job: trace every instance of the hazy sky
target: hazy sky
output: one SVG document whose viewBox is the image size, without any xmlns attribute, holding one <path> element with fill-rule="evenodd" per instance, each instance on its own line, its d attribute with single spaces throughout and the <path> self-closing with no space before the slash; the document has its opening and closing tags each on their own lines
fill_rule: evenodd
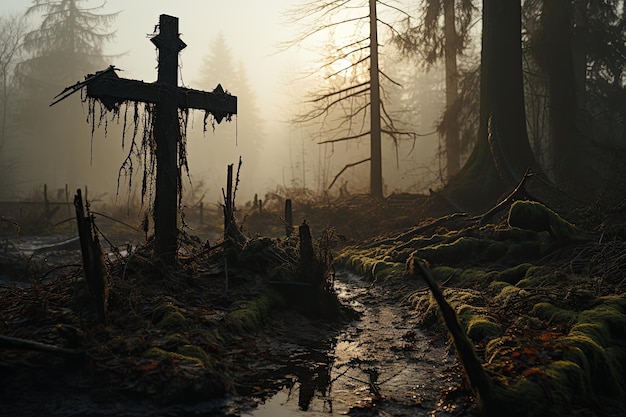
<svg viewBox="0 0 626 417">
<path fill-rule="evenodd" d="M 305 67 L 300 57 L 308 54 L 295 48 L 279 53 L 277 45 L 291 39 L 296 29 L 286 23 L 285 11 L 294 5 L 294 1 L 284 0 L 238 0 L 220 1 L 198 0 L 102 0 L 83 1 L 82 7 L 93 7 L 104 3 L 104 8 L 95 12 L 102 14 L 120 12 L 110 29 L 116 31 L 116 38 L 105 46 L 104 52 L 115 56 L 109 58 L 110 63 L 123 70 L 121 77 L 153 82 L 157 75 L 157 56 L 155 47 L 149 40 L 162 13 L 178 17 L 181 38 L 187 45 L 180 55 L 183 85 L 195 88 L 203 59 L 210 54 L 210 45 L 221 34 L 225 38 L 236 63 L 242 63 L 257 99 L 257 106 L 264 124 L 264 130 L 269 140 L 283 140 L 278 148 L 284 148 L 286 121 L 292 116 L 289 111 L 289 80 Z M 32 4 L 32 0 L 0 0 L 0 13 L 24 13 Z M 226 89 L 237 95 L 237 86 L 222 85 Z M 31 26 L 38 26 L 40 21 L 33 19 Z M 277 148 L 268 142 L 266 149 Z M 240 143 L 245 143 L 245 138 L 240 138 Z"/>
<path fill-rule="evenodd" d="M 297 49 L 278 54 L 276 44 L 289 40 L 295 28 L 285 25 L 284 11 L 295 3 L 288 0 L 239 0 L 219 1 L 197 0 L 106 0 L 102 13 L 120 12 L 116 22 L 111 27 L 117 31 L 116 39 L 105 47 L 105 53 L 124 55 L 111 58 L 109 62 L 124 70 L 121 76 L 150 82 L 156 80 L 156 58 L 155 47 L 148 39 L 158 21 L 160 13 L 179 17 L 181 37 L 188 47 L 181 53 L 182 69 L 182 82 L 192 87 L 203 59 L 208 54 L 211 42 L 221 33 L 229 44 L 233 57 L 244 65 L 251 83 L 257 94 L 259 110 L 269 118 L 276 114 L 273 103 L 267 103 L 268 97 L 275 96 L 287 70 L 291 71 L 300 66 Z M 23 12 L 33 3 L 29 0 L 1 0 L 0 12 Z M 99 5 L 103 2 L 95 1 L 84 2 L 83 6 Z M 236 86 L 223 86 L 232 91 L 236 91 Z"/>
</svg>

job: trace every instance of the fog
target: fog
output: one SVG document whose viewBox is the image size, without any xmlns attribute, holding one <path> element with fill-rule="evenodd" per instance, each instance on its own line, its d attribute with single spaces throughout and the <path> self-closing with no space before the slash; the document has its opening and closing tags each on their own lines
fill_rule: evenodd
<svg viewBox="0 0 626 417">
<path fill-rule="evenodd" d="M 322 62 L 318 45 L 326 41 L 327 34 L 322 33 L 308 43 L 293 46 L 285 50 L 278 45 L 296 39 L 301 28 L 289 23 L 285 13 L 296 5 L 285 0 L 210 2 L 203 0 L 168 1 L 162 0 L 107 0 L 103 8 L 95 11 L 99 14 L 120 12 L 107 31 L 115 31 L 114 40 L 104 43 L 105 64 L 119 67 L 121 77 L 153 82 L 157 75 L 157 52 L 150 40 L 161 13 L 179 17 L 181 38 L 188 46 L 180 54 L 179 85 L 210 91 L 218 83 L 239 98 L 239 115 L 232 121 L 203 129 L 203 112 L 193 112 L 189 119 L 188 141 L 189 179 L 184 176 L 184 186 L 188 194 L 212 203 L 220 200 L 227 166 L 243 157 L 238 196 L 239 204 L 280 187 L 306 188 L 318 192 L 325 190 L 344 165 L 369 157 L 369 142 L 368 138 L 331 145 L 315 144 L 330 137 L 315 124 L 301 126 L 290 124 L 310 92 L 325 78 L 313 74 Z M 90 125 L 85 122 L 90 111 L 77 94 L 50 108 L 46 102 L 33 107 L 32 123 L 44 123 L 48 120 L 70 118 L 65 126 L 67 138 L 63 143 L 51 143 L 40 137 L 35 142 L 21 139 L 19 131 L 8 138 L 4 151 L 16 166 L 15 177 L 9 187 L 3 185 L 1 199 L 28 198 L 46 182 L 50 190 L 88 186 L 92 195 L 123 202 L 138 198 L 141 169 L 135 164 L 133 186 L 128 192 L 128 178 L 121 177 L 120 193 L 117 197 L 118 173 L 128 151 L 132 123 L 127 123 L 126 145 L 122 151 L 123 109 L 121 117 L 96 127 L 92 142 Z M 396 147 L 389 140 L 384 143 L 383 168 L 386 194 L 397 191 L 423 191 L 439 180 L 437 153 L 439 138 L 433 134 Z M 227 79 L 228 75 L 212 79 L 202 72 L 215 44 L 222 37 L 234 64 L 233 73 L 242 74 L 248 86 L 237 85 Z M 436 99 L 410 110 L 411 127 L 422 132 L 432 132 L 443 102 L 441 88 L 442 76 L 435 74 L 430 77 L 436 84 L 423 89 L 435 90 Z M 369 169 L 366 163 L 346 171 L 330 192 L 336 193 L 340 184 L 346 181 L 350 192 L 366 192 L 369 185 Z M 32 2 L 25 0 L 4 0 L 0 6 L 0 14 L 23 13 Z M 31 29 L 40 26 L 40 16 L 32 16 L 28 24 Z M 85 2 L 82 7 L 101 4 L 97 2 Z M 336 41 L 341 42 L 341 32 L 335 32 Z M 253 130 L 247 123 L 257 118 Z"/>
</svg>

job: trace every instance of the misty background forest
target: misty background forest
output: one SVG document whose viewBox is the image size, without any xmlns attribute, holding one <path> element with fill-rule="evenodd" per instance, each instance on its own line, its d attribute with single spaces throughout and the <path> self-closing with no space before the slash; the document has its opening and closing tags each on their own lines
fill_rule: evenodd
<svg viewBox="0 0 626 417">
<path fill-rule="evenodd" d="M 272 97 L 262 96 L 248 74 L 256 70 L 246 65 L 246 55 L 232 48 L 223 32 L 207 33 L 194 42 L 202 60 L 199 68 L 181 68 L 182 85 L 211 91 L 219 82 L 240 100 L 235 122 L 204 130 L 202 115 L 191 115 L 188 134 L 189 180 L 183 181 L 188 205 L 196 204 L 202 196 L 212 204 L 219 198 L 227 164 L 243 158 L 239 202 L 251 201 L 254 195 L 296 189 L 308 195 L 337 197 L 343 192 L 368 193 L 370 143 L 370 33 L 367 2 L 352 7 L 324 8 L 315 4 L 285 5 L 279 10 L 284 25 L 291 28 L 292 37 L 267 46 L 267 54 L 288 54 L 296 48 L 309 51 L 294 73 L 279 67 L 281 85 L 272 86 Z M 0 200 L 7 201 L 40 199 L 45 183 L 51 198 L 64 197 L 66 184 L 70 190 L 88 185 L 92 197 L 109 205 L 138 204 L 140 180 L 129 188 L 132 173 L 121 168 L 131 149 L 122 139 L 120 115 L 97 115 L 95 124 L 86 123 L 88 110 L 78 96 L 50 108 L 51 98 L 86 75 L 115 64 L 125 53 L 125 40 L 116 36 L 118 18 L 126 12 L 103 3 L 80 1 L 39 1 L 2 16 L 0 167 L 1 171 Z M 440 1 L 410 2 L 379 6 L 377 77 L 380 83 L 382 175 L 382 196 L 403 192 L 422 193 L 441 188 L 464 165 L 479 137 L 481 23 L 481 4 L 467 0 L 453 3 L 448 10 Z M 559 3 L 524 1 L 522 7 L 523 90 L 528 138 L 540 171 L 564 189 L 589 202 L 607 190 L 621 166 L 624 138 L 624 9 L 622 1 Z M 277 103 L 268 119 L 267 102 Z M 139 157 L 134 172 L 141 172 Z M 350 167 L 335 177 L 348 163 Z"/>
</svg>

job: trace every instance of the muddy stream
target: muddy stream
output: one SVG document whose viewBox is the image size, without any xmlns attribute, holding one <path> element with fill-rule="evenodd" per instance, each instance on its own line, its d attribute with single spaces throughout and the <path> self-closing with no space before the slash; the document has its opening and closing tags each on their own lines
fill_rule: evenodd
<svg viewBox="0 0 626 417">
<path fill-rule="evenodd" d="M 360 313 L 360 317 L 337 331 L 336 336 L 315 342 L 303 335 L 295 336 L 288 361 L 284 365 L 284 387 L 253 409 L 241 411 L 242 416 L 264 417 L 277 416 L 325 416 L 329 415 L 404 416 L 459 415 L 457 408 L 460 402 L 448 404 L 449 413 L 441 410 L 442 393 L 460 383 L 459 369 L 454 357 L 441 342 L 434 342 L 418 329 L 416 315 L 398 299 L 398 295 L 374 286 L 354 274 L 343 271 L 338 274 L 335 288 L 341 301 Z M 297 332 L 299 328 L 307 331 L 305 325 L 288 330 L 287 323 L 277 324 L 276 332 Z M 281 339 L 279 335 L 270 345 Z"/>
</svg>

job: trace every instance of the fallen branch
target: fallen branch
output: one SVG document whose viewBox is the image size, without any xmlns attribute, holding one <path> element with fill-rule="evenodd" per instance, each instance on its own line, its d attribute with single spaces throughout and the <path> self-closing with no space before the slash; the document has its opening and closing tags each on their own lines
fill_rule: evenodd
<svg viewBox="0 0 626 417">
<path fill-rule="evenodd" d="M 513 191 L 503 200 L 480 217 L 480 226 L 485 224 L 496 214 L 504 210 L 518 200 L 527 200 L 539 202 L 540 201 L 529 194 L 525 187 L 526 181 L 528 178 L 534 175 L 528 168 L 520 181 Z"/>
<path fill-rule="evenodd" d="M 478 399 L 479 405 L 486 415 L 497 415 L 497 410 L 501 409 L 499 405 L 503 400 L 497 392 L 490 377 L 484 369 L 474 349 L 474 346 L 466 334 L 459 322 L 455 311 L 445 299 L 441 290 L 437 284 L 432 274 L 420 258 L 410 257 L 408 264 L 409 273 L 415 276 L 421 275 L 428 286 L 439 307 L 446 326 L 452 337 L 460 361 L 472 390 Z"/>
<path fill-rule="evenodd" d="M 58 347 L 56 346 L 38 342 L 30 340 L 0 335 L 0 348 L 6 349 L 27 350 L 42 352 L 70 359 L 83 359 L 86 352 L 77 350 Z"/>
</svg>

